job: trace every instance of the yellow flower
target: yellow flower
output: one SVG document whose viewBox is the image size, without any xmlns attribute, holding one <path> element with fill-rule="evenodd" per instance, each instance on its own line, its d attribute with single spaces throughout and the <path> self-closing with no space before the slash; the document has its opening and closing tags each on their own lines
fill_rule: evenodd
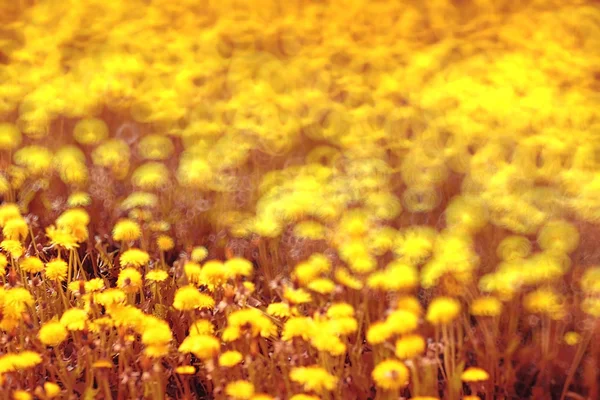
<svg viewBox="0 0 600 400">
<path fill-rule="evenodd" d="M 132 220 L 128 219 L 123 219 L 116 222 L 112 232 L 112 236 L 115 241 L 125 241 L 127 242 L 136 240 L 141 237 L 141 229 L 138 223 Z"/>
<path fill-rule="evenodd" d="M 392 334 L 403 334 L 408 333 L 413 331 L 417 328 L 419 320 L 418 316 L 411 312 L 406 310 L 400 310 L 400 309 L 392 312 L 387 318 L 385 323 Z"/>
<path fill-rule="evenodd" d="M 193 248 L 190 256 L 192 260 L 193 261 L 197 263 L 201 262 L 202 261 L 208 256 L 208 252 L 206 248 L 202 246 L 198 246 L 200 247 L 195 247 Z"/>
<path fill-rule="evenodd" d="M 29 228 L 26 222 L 23 218 L 16 218 L 10 220 L 5 223 L 2 232 L 6 240 L 10 240 L 21 241 L 25 239 L 29 233 Z"/>
<path fill-rule="evenodd" d="M 249 277 L 252 273 L 254 268 L 251 262 L 245 259 L 241 258 L 232 258 L 224 262 L 223 267 L 228 271 L 230 276 L 238 276 Z"/>
<path fill-rule="evenodd" d="M 359 290 L 363 288 L 363 284 L 361 280 L 353 276 L 347 269 L 343 268 L 337 268 L 334 274 L 335 280 L 342 285 L 348 288 L 355 290 Z"/>
<path fill-rule="evenodd" d="M 372 373 L 372 377 L 378 387 L 388 390 L 398 389 L 407 386 L 409 382 L 409 372 L 407 367 L 402 362 L 391 359 L 383 361 L 376 365 Z"/>
<path fill-rule="evenodd" d="M 226 351 L 220 355 L 218 362 L 220 366 L 225 367 L 231 367 L 236 365 L 240 363 L 243 359 L 243 357 L 241 353 L 237 351 Z"/>
<path fill-rule="evenodd" d="M 290 306 L 286 303 L 277 302 L 279 303 L 271 303 L 267 308 L 267 314 L 280 318 L 286 318 L 290 316 L 291 316 Z"/>
<path fill-rule="evenodd" d="M 254 394 L 255 390 L 253 384 L 247 381 L 242 380 L 238 380 L 233 382 L 228 383 L 225 389 L 225 393 L 230 396 L 234 399 L 239 400 L 247 400 L 251 399 Z"/>
<path fill-rule="evenodd" d="M 330 374 L 324 369 L 318 366 L 311 366 L 307 367 L 300 367 L 292 368 L 289 375 L 291 380 L 302 385 L 306 391 L 313 391 L 317 392 L 332 391 L 336 386 L 338 379 L 334 376 Z"/>
<path fill-rule="evenodd" d="M 9 240 L 7 239 L 0 242 L 0 248 L 8 252 L 11 256 L 12 257 L 16 259 L 20 258 L 23 254 L 23 248 L 20 242 L 16 240 Z"/>
<path fill-rule="evenodd" d="M 48 398 L 54 398 L 58 396 L 61 392 L 61 390 L 60 386 L 55 383 L 51 382 L 45 382 L 43 386 L 44 388 L 45 396 Z"/>
<path fill-rule="evenodd" d="M 173 144 L 169 138 L 163 135 L 156 134 L 152 134 L 143 137 L 138 144 L 137 149 L 142 158 L 149 160 L 167 160 L 174 150 Z"/>
<path fill-rule="evenodd" d="M 405 310 L 410 312 L 419 317 L 422 315 L 423 311 L 422 307 L 418 299 L 413 296 L 403 296 L 398 299 L 396 307 L 400 310 Z"/>
<path fill-rule="evenodd" d="M 558 294 L 554 290 L 546 288 L 541 288 L 526 295 L 523 300 L 523 304 L 526 310 L 532 313 L 537 313 L 549 315 L 552 319 L 562 319 L 565 315 L 564 300 L 562 295 Z"/>
<path fill-rule="evenodd" d="M 159 250 L 165 252 L 170 250 L 174 248 L 174 243 L 173 239 L 169 236 L 165 235 L 161 235 L 156 239 L 156 243 Z"/>
<path fill-rule="evenodd" d="M 46 263 L 45 276 L 49 279 L 53 281 L 62 281 L 66 280 L 67 276 L 68 264 L 64 260 L 60 259 L 55 259 Z"/>
<path fill-rule="evenodd" d="M 5 123 L 0 123 L 0 151 L 13 150 L 19 147 L 22 139 L 22 135 L 18 128 L 13 124 L 7 123 L 3 122 Z"/>
<path fill-rule="evenodd" d="M 209 335 L 194 335 L 192 336 L 188 336 L 181 344 L 178 349 L 179 352 L 184 353 L 191 353 L 202 360 L 206 360 L 214 358 L 218 354 L 220 347 L 220 343 L 218 339 Z"/>
<path fill-rule="evenodd" d="M 88 319 L 88 315 L 84 310 L 76 308 L 72 308 L 65 311 L 60 319 L 60 323 L 64 326 L 71 331 L 79 331 L 85 329 Z"/>
<path fill-rule="evenodd" d="M 175 371 L 177 374 L 184 375 L 193 375 L 196 373 L 196 369 L 195 367 L 190 365 L 185 365 L 187 366 L 180 366 L 175 369 Z"/>
<path fill-rule="evenodd" d="M 375 322 L 368 327 L 366 338 L 368 343 L 373 344 L 379 344 L 384 342 L 390 339 L 393 335 L 393 331 L 387 323 L 383 322 Z"/>
<path fill-rule="evenodd" d="M 175 295 L 173 306 L 175 309 L 183 311 L 206 308 L 210 309 L 214 307 L 215 303 L 214 299 L 210 296 L 199 292 L 194 286 L 186 286 L 178 289 Z"/>
<path fill-rule="evenodd" d="M 76 207 L 89 206 L 91 203 L 91 198 L 89 194 L 84 192 L 75 192 L 68 196 L 67 203 L 69 207 Z"/>
<path fill-rule="evenodd" d="M 77 238 L 70 229 L 66 228 L 57 228 L 53 226 L 49 226 L 46 230 L 46 235 L 53 246 L 61 247 L 67 250 L 74 250 L 79 246 L 77 242 Z"/>
<path fill-rule="evenodd" d="M 12 203 L 5 203 L 0 205 L 0 227 L 4 227 L 9 220 L 21 218 L 21 214 L 19 208 L 16 204 Z"/>
<path fill-rule="evenodd" d="M 133 173 L 131 177 L 131 182 L 140 189 L 149 191 L 162 188 L 169 182 L 169 170 L 164 164 L 157 162 L 148 162 L 138 167 Z"/>
<path fill-rule="evenodd" d="M 154 270 L 147 272 L 145 276 L 145 279 L 150 282 L 162 282 L 166 280 L 169 276 L 167 272 L 162 270 Z"/>
<path fill-rule="evenodd" d="M 28 392 L 24 390 L 17 390 L 13 392 L 13 399 L 16 400 L 32 400 L 33 398 L 33 396 Z"/>
<path fill-rule="evenodd" d="M 333 303 L 328 309 L 326 313 L 329 318 L 335 319 L 349 317 L 353 317 L 355 312 L 354 308 L 350 304 L 341 302 L 339 303 Z"/>
<path fill-rule="evenodd" d="M 324 295 L 332 293 L 335 289 L 335 284 L 329 279 L 323 278 L 319 278 L 321 279 L 316 279 L 311 282 L 306 287 L 311 290 L 320 294 Z"/>
<path fill-rule="evenodd" d="M 447 297 L 438 297 L 433 300 L 429 306 L 426 316 L 426 320 L 434 325 L 441 325 L 448 324 L 458 317 L 461 310 L 460 303 L 455 299 Z"/>
<path fill-rule="evenodd" d="M 192 336 L 195 335 L 210 335 L 214 333 L 214 326 L 212 322 L 207 320 L 202 319 L 198 320 L 197 320 L 191 325 L 189 334 Z"/>
<path fill-rule="evenodd" d="M 489 374 L 484 370 L 480 368 L 472 367 L 468 367 L 461 375 L 461 380 L 465 382 L 480 382 L 485 381 L 489 379 Z"/>
<path fill-rule="evenodd" d="M 117 282 L 117 287 L 121 289 L 127 293 L 136 293 L 141 289 L 142 285 L 142 277 L 140 272 L 133 268 L 124 268 L 119 274 Z"/>
<path fill-rule="evenodd" d="M 60 322 L 56 321 L 50 321 L 42 325 L 38 334 L 40 340 L 44 345 L 49 346 L 56 346 L 62 343 L 66 339 L 68 335 L 68 331 Z"/>
<path fill-rule="evenodd" d="M 126 296 L 125 292 L 120 289 L 112 288 L 97 294 L 95 297 L 96 302 L 101 305 L 106 307 L 112 305 L 125 302 Z"/>
<path fill-rule="evenodd" d="M 569 331 L 564 334 L 563 339 L 565 343 L 571 346 L 577 345 L 581 340 L 581 335 L 578 333 L 573 331 Z"/>
<path fill-rule="evenodd" d="M 19 265 L 22 270 L 26 272 L 31 274 L 43 271 L 44 267 L 44 264 L 39 258 L 35 257 L 27 257 L 20 261 Z"/>
<path fill-rule="evenodd" d="M 120 259 L 120 266 L 125 267 L 129 266 L 140 267 L 148 264 L 150 259 L 148 253 L 142 250 L 136 248 L 132 248 L 127 250 L 121 254 Z"/>
<path fill-rule="evenodd" d="M 103 120 L 95 118 L 86 118 L 78 121 L 73 130 L 73 136 L 78 143 L 85 145 L 96 145 L 100 143 L 108 137 L 108 128 L 106 124 Z"/>
<path fill-rule="evenodd" d="M 298 289 L 293 289 L 289 287 L 286 287 L 283 294 L 283 297 L 292 304 L 302 304 L 312 302 L 311 294 L 300 288 Z"/>
<path fill-rule="evenodd" d="M 420 355 L 425 351 L 426 345 L 424 338 L 420 335 L 416 334 L 409 334 L 402 337 L 396 341 L 396 346 L 395 353 L 398 358 L 403 360 L 408 359 L 414 358 Z"/>
<path fill-rule="evenodd" d="M 497 298 L 493 297 L 480 297 L 473 300 L 471 304 L 471 314 L 475 316 L 489 316 L 494 317 L 500 315 L 502 311 L 502 304 Z"/>
</svg>

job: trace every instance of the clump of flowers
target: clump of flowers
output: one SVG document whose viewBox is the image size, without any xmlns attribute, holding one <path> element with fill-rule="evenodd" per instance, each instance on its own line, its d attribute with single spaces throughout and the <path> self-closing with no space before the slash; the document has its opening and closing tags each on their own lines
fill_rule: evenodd
<svg viewBox="0 0 600 400">
<path fill-rule="evenodd" d="M 406 1 L 200 2 L 188 1 L 0 1 L 0 397 L 15 399 L 204 399 L 227 400 L 402 399 L 582 398 L 600 399 L 599 373 L 600 257 L 595 248 L 600 232 L 600 108 L 599 87 L 600 9 L 593 1 Z"/>
</svg>

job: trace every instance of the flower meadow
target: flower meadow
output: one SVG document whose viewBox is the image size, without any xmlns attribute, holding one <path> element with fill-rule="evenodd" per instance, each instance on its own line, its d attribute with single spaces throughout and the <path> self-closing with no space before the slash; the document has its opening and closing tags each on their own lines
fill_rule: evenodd
<svg viewBox="0 0 600 400">
<path fill-rule="evenodd" d="M 600 4 L 596 1 L 558 0 L 177 0 L 0 0 L 0 400 L 58 399 L 381 400 L 600 399 Z"/>
</svg>

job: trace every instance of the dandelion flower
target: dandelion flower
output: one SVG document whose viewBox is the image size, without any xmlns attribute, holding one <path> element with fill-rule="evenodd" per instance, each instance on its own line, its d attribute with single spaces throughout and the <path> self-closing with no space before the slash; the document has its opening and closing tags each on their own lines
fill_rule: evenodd
<svg viewBox="0 0 600 400">
<path fill-rule="evenodd" d="M 142 286 L 142 277 L 140 272 L 133 268 L 124 268 L 119 274 L 117 282 L 117 287 L 121 289 L 127 293 L 135 293 L 139 291 Z"/>
<path fill-rule="evenodd" d="M 115 241 L 124 241 L 128 242 L 136 240 L 141 237 L 141 229 L 138 223 L 132 220 L 128 219 L 123 219 L 116 222 L 112 232 L 112 236 Z"/>
<path fill-rule="evenodd" d="M 145 276 L 145 279 L 150 282 L 162 282 L 166 280 L 169 276 L 167 272 L 163 270 L 154 270 L 147 272 Z"/>
<path fill-rule="evenodd" d="M 28 273 L 32 274 L 37 273 L 43 271 L 44 267 L 44 263 L 37 257 L 27 257 L 20 261 L 19 265 L 22 270 Z"/>
<path fill-rule="evenodd" d="M 64 325 L 57 321 L 50 321 L 42 325 L 38 334 L 40 340 L 44 345 L 49 346 L 57 346 L 66 340 L 68 332 Z"/>
<path fill-rule="evenodd" d="M 372 373 L 372 377 L 378 387 L 388 390 L 392 390 L 402 388 L 408 385 L 409 381 L 409 372 L 407 367 L 402 362 L 391 359 L 383 361 L 376 365 Z"/>
<path fill-rule="evenodd" d="M 61 282 L 66 280 L 67 276 L 68 264 L 64 260 L 60 259 L 55 259 L 46 263 L 45 274 L 47 278 L 53 281 L 57 281 Z"/>
<path fill-rule="evenodd" d="M 472 367 L 468 367 L 461 375 L 461 380 L 465 382 L 478 382 L 487 381 L 489 378 L 489 374 L 484 370 L 480 368 Z"/>
<path fill-rule="evenodd" d="M 447 297 L 438 297 L 433 300 L 429 306 L 426 316 L 426 320 L 435 325 L 442 325 L 451 323 L 455 319 L 457 318 L 461 310 L 460 303 L 455 299 Z"/>
<path fill-rule="evenodd" d="M 229 396 L 236 400 L 250 400 L 254 394 L 255 390 L 253 384 L 247 381 L 242 380 L 238 380 L 233 382 L 228 383 L 225 388 L 225 393 Z"/>
<path fill-rule="evenodd" d="M 243 359 L 243 358 L 242 354 L 237 351 L 226 351 L 220 355 L 218 362 L 220 366 L 225 367 L 232 367 L 240 363 Z"/>
<path fill-rule="evenodd" d="M 190 365 L 185 365 L 187 366 L 182 366 L 176 367 L 175 372 L 180 375 L 193 375 L 196 373 L 196 369 L 195 367 Z"/>
<path fill-rule="evenodd" d="M 178 310 L 185 311 L 207 308 L 209 309 L 214 307 L 215 303 L 214 299 L 210 296 L 199 292 L 194 286 L 186 286 L 178 289 L 174 297 L 173 307 Z"/>
<path fill-rule="evenodd" d="M 403 360 L 407 359 L 411 359 L 416 357 L 424 353 L 426 346 L 425 340 L 421 335 L 415 334 L 409 334 L 402 337 L 396 341 L 395 353 L 398 358 Z"/>
<path fill-rule="evenodd" d="M 492 317 L 499 316 L 502 311 L 502 304 L 497 298 L 493 297 L 480 297 L 473 300 L 470 307 L 471 314 L 475 316 L 485 316 Z"/>
<path fill-rule="evenodd" d="M 289 375 L 291 380 L 302 385 L 306 391 L 313 391 L 317 392 L 332 391 L 336 386 L 338 379 L 334 376 L 330 374 L 324 369 L 318 366 L 311 366 L 307 367 L 300 367 L 292 368 Z"/>
<path fill-rule="evenodd" d="M 120 263 L 121 267 L 133 266 L 134 267 L 141 267 L 148 264 L 150 259 L 149 254 L 142 250 L 136 248 L 132 248 L 125 251 L 121 254 L 120 259 Z"/>
</svg>

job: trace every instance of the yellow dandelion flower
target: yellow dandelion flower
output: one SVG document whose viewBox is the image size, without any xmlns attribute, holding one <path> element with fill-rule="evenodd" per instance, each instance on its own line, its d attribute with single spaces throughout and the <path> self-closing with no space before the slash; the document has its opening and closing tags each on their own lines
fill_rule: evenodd
<svg viewBox="0 0 600 400">
<path fill-rule="evenodd" d="M 379 344 L 384 342 L 390 339 L 393 335 L 393 331 L 391 330 L 389 325 L 384 322 L 375 322 L 369 326 L 366 336 L 367 342 L 371 344 Z"/>
<path fill-rule="evenodd" d="M 57 321 L 50 321 L 41 326 L 38 336 L 43 345 L 50 346 L 57 346 L 66 340 L 68 332 L 64 325 Z"/>
<path fill-rule="evenodd" d="M 211 296 L 201 293 L 194 286 L 186 286 L 180 288 L 176 291 L 173 306 L 175 309 L 183 311 L 206 308 L 210 309 L 214 307 L 216 301 Z"/>
<path fill-rule="evenodd" d="M 54 398 L 60 395 L 61 391 L 61 389 L 59 385 L 55 383 L 51 382 L 45 382 L 43 386 L 44 390 L 44 393 L 47 398 Z"/>
<path fill-rule="evenodd" d="M 69 196 L 67 200 L 67 205 L 70 207 L 82 207 L 89 206 L 91 203 L 91 198 L 89 194 L 84 192 L 76 192 L 69 195 Z"/>
<path fill-rule="evenodd" d="M 502 303 L 497 298 L 493 297 L 480 297 L 473 300 L 470 306 L 470 311 L 472 315 L 477 316 L 489 316 L 493 317 L 501 315 L 502 310 Z"/>
<path fill-rule="evenodd" d="M 399 309 L 393 311 L 386 319 L 385 323 L 390 331 L 394 334 L 403 334 L 411 332 L 415 330 L 418 326 L 419 321 L 419 317 L 413 313 L 406 310 Z"/>
<path fill-rule="evenodd" d="M 65 227 L 61 228 L 57 228 L 53 226 L 49 226 L 46 230 L 46 235 L 53 246 L 61 247 L 67 250 L 74 250 L 79 246 L 77 242 L 77 238 L 71 230 Z"/>
<path fill-rule="evenodd" d="M 350 304 L 341 302 L 339 303 L 334 303 L 328 308 L 326 313 L 327 317 L 333 319 L 337 319 L 349 317 L 353 317 L 355 312 L 354 308 Z"/>
<path fill-rule="evenodd" d="M 169 158 L 174 151 L 174 146 L 170 139 L 166 136 L 157 134 L 152 134 L 143 137 L 138 143 L 137 150 L 142 158 L 148 160 L 165 160 Z"/>
<path fill-rule="evenodd" d="M 71 331 L 79 331 L 85 329 L 88 321 L 88 314 L 84 310 L 76 308 L 70 308 L 64 312 L 60 319 L 60 323 L 64 326 Z"/>
<path fill-rule="evenodd" d="M 193 248 L 190 256 L 191 260 L 197 263 L 201 262 L 208 256 L 208 252 L 206 248 L 202 246 L 198 246 Z"/>
<path fill-rule="evenodd" d="M 13 399 L 16 400 L 32 400 L 33 398 L 32 394 L 31 394 L 25 390 L 15 390 L 13 393 Z"/>
<path fill-rule="evenodd" d="M 461 375 L 461 380 L 465 382 L 478 382 L 487 381 L 489 378 L 489 374 L 484 370 L 480 368 L 474 367 L 468 367 Z"/>
<path fill-rule="evenodd" d="M 580 343 L 582 338 L 580 334 L 576 332 L 572 331 L 571 331 L 564 333 L 563 339 L 565 343 L 571 346 L 574 346 Z"/>
<path fill-rule="evenodd" d="M 243 356 L 240 352 L 236 351 L 226 351 L 220 355 L 218 362 L 219 365 L 223 367 L 232 367 L 238 364 L 243 360 Z"/>
<path fill-rule="evenodd" d="M 166 165 L 158 162 L 148 162 L 138 167 L 133 173 L 131 177 L 131 181 L 133 185 L 141 189 L 150 191 L 155 189 L 159 189 L 165 187 L 169 181 L 169 171 Z"/>
<path fill-rule="evenodd" d="M 6 239 L 1 242 L 0 243 L 0 248 L 4 250 L 11 255 L 11 257 L 15 258 L 16 259 L 20 258 L 23 254 L 23 248 L 20 242 L 16 240 L 10 240 Z"/>
<path fill-rule="evenodd" d="M 207 360 L 216 357 L 220 349 L 220 343 L 218 339 L 209 335 L 194 335 L 192 336 L 188 336 L 181 344 L 177 350 L 181 353 L 191 353 L 202 360 Z"/>
<path fill-rule="evenodd" d="M 108 137 L 108 127 L 103 120 L 95 118 L 86 118 L 77 122 L 73 130 L 73 138 L 79 143 L 85 145 L 96 145 L 100 143 Z"/>
<path fill-rule="evenodd" d="M 142 250 L 136 248 L 132 248 L 125 251 L 121 254 L 120 259 L 120 266 L 123 267 L 131 266 L 136 267 L 141 267 L 147 265 L 149 262 L 150 258 L 148 253 Z"/>
<path fill-rule="evenodd" d="M 166 280 L 169 276 L 167 272 L 163 270 L 154 270 L 147 272 L 145 276 L 145 279 L 150 282 L 162 282 Z"/>
<path fill-rule="evenodd" d="M 3 122 L 5 123 L 0 123 L 0 151 L 13 150 L 19 147 L 22 140 L 22 136 L 20 131 L 16 125 Z"/>
<path fill-rule="evenodd" d="M 112 288 L 99 293 L 95 297 L 95 301 L 102 306 L 107 307 L 115 304 L 124 303 L 127 296 L 125 292 L 120 289 Z"/>
<path fill-rule="evenodd" d="M 115 241 L 133 241 L 138 240 L 141 236 L 141 229 L 138 223 L 130 219 L 120 219 L 115 225 L 112 232 L 112 236 Z"/>
<path fill-rule="evenodd" d="M 127 293 L 136 293 L 141 289 L 142 285 L 142 276 L 140 272 L 133 268 L 124 268 L 119 274 L 117 282 L 117 287 L 121 289 Z"/>
<path fill-rule="evenodd" d="M 59 281 L 61 282 L 67 279 L 68 264 L 64 260 L 60 259 L 54 259 L 54 260 L 47 262 L 44 274 L 49 279 L 53 281 Z"/>
<path fill-rule="evenodd" d="M 236 400 L 247 400 L 251 399 L 254 394 L 255 390 L 253 384 L 247 381 L 242 380 L 238 380 L 233 382 L 228 383 L 225 388 L 225 393 L 229 396 Z"/>
<path fill-rule="evenodd" d="M 447 297 L 438 297 L 433 300 L 429 306 L 426 316 L 426 320 L 434 325 L 442 325 L 451 323 L 455 319 L 457 318 L 461 310 L 461 305 L 457 300 Z"/>
<path fill-rule="evenodd" d="M 22 218 L 15 218 L 6 222 L 3 227 L 2 232 L 6 240 L 10 240 L 21 241 L 27 237 L 29 233 L 29 228 L 26 221 Z"/>
<path fill-rule="evenodd" d="M 402 388 L 408 385 L 409 381 L 409 372 L 407 367 L 402 362 L 391 359 L 383 361 L 376 365 L 372 373 L 372 377 L 378 387 L 388 390 L 392 390 Z"/>
<path fill-rule="evenodd" d="M 279 302 L 277 303 L 271 303 L 267 308 L 267 314 L 280 318 L 287 318 L 291 316 L 291 311 L 289 305 L 290 304 L 284 303 Z"/>
<path fill-rule="evenodd" d="M 334 274 L 335 280 L 342 285 L 348 288 L 355 290 L 359 290 L 363 288 L 363 282 L 359 279 L 351 274 L 347 269 L 343 268 L 337 268 Z"/>
<path fill-rule="evenodd" d="M 195 367 L 190 365 L 185 365 L 187 366 L 182 366 L 176 367 L 175 372 L 180 375 L 193 375 L 196 373 L 196 369 Z"/>
<path fill-rule="evenodd" d="M 398 358 L 402 360 L 407 359 L 411 359 L 416 357 L 424 353 L 426 346 L 425 339 L 421 335 L 415 334 L 409 334 L 402 337 L 396 341 L 395 349 L 395 353 Z"/>
<path fill-rule="evenodd" d="M 20 261 L 19 265 L 22 270 L 26 272 L 31 274 L 43 271 L 44 267 L 44 263 L 37 257 L 27 257 Z"/>
<path fill-rule="evenodd" d="M 334 390 L 338 380 L 335 376 L 331 375 L 328 371 L 318 366 L 310 366 L 306 367 L 297 367 L 291 369 L 289 376 L 292 381 L 303 385 L 304 390 L 309 391 L 314 391 L 319 393 Z"/>
<path fill-rule="evenodd" d="M 541 288 L 526 295 L 523 300 L 523 304 L 526 310 L 532 313 L 537 313 L 549 315 L 552 319 L 562 319 L 565 315 L 564 301 L 563 296 L 548 288 Z"/>
<path fill-rule="evenodd" d="M 286 300 L 292 304 L 302 304 L 311 302 L 312 298 L 310 294 L 303 289 L 299 288 L 300 289 L 293 289 L 287 286 L 284 291 L 283 296 Z"/>
<path fill-rule="evenodd" d="M 254 267 L 250 261 L 243 258 L 232 258 L 224 262 L 223 267 L 228 271 L 230 276 L 239 276 L 248 277 L 252 274 Z"/>
<path fill-rule="evenodd" d="M 311 282 L 307 285 L 307 288 L 317 293 L 324 295 L 332 293 L 335 289 L 335 283 L 329 279 L 325 278 L 319 278 L 321 279 L 316 279 Z"/>
<path fill-rule="evenodd" d="M 174 247 L 174 241 L 170 236 L 166 235 L 161 235 L 156 239 L 156 243 L 159 250 L 165 252 L 173 249 Z"/>
</svg>

